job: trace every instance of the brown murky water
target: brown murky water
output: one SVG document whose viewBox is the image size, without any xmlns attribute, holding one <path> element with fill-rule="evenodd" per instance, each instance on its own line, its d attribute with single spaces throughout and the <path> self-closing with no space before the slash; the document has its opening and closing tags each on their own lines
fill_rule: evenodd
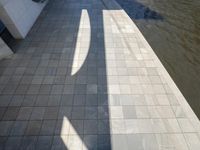
<svg viewBox="0 0 200 150">
<path fill-rule="evenodd" d="M 162 62 L 181 91 L 196 114 L 200 119 L 200 1 L 198 0 L 116 0 L 128 14 L 133 20 L 137 25 L 159 58 Z"/>
</svg>

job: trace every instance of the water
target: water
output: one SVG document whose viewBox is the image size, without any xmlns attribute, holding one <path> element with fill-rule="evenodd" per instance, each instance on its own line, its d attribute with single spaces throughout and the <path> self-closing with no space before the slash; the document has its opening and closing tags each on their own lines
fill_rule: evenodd
<svg viewBox="0 0 200 150">
<path fill-rule="evenodd" d="M 200 1 L 198 0 L 116 0 L 121 6 L 128 14 L 137 25 L 140 30 L 153 49 L 177 85 L 198 117 L 200 118 Z"/>
</svg>

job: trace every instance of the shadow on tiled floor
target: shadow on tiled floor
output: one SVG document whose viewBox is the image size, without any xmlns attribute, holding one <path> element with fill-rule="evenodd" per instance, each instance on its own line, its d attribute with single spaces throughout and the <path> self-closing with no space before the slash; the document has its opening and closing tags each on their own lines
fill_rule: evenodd
<svg viewBox="0 0 200 150">
<path fill-rule="evenodd" d="M 119 150 L 131 149 L 154 150 L 165 149 L 188 150 L 187 143 L 199 142 L 195 129 L 186 115 L 170 87 L 162 75 L 157 71 L 158 67 L 150 50 L 141 39 L 135 25 L 131 21 L 119 7 L 112 0 L 108 1 L 93 0 L 89 1 L 71 0 L 50 0 L 37 21 L 26 38 L 15 46 L 17 53 L 10 58 L 0 61 L 0 149 L 39 149 L 43 150 L 56 149 L 73 149 L 77 150 L 84 149 L 121 149 Z M 106 2 L 106 9 L 104 5 Z"/>
<path fill-rule="evenodd" d="M 1 146 L 10 149 L 68 149 L 79 149 L 83 148 L 94 149 L 98 147 L 100 149 L 111 149 L 110 138 L 109 115 L 108 103 L 105 55 L 103 20 L 102 11 L 104 7 L 100 1 L 75 1 L 67 0 L 56 1 L 52 0 L 46 7 L 30 32 L 26 39 L 16 45 L 16 54 L 11 58 L 0 61 L 1 71 L 1 76 L 0 80 L 1 86 L 1 99 L 0 103 L 1 107 L 1 120 L 0 124 L 1 128 Z"/>
</svg>

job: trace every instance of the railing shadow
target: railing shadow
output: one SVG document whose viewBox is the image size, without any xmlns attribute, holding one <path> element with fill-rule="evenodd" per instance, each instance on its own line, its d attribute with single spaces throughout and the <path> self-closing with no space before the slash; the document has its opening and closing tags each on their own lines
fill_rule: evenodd
<svg viewBox="0 0 200 150">
<path fill-rule="evenodd" d="M 63 99 L 62 98 L 63 103 L 59 108 L 64 110 L 59 117 L 61 125 L 56 129 L 58 136 L 54 137 L 54 145 L 52 149 L 56 148 L 67 149 L 80 149 L 82 142 L 83 149 L 111 149 L 110 127 L 108 101 L 108 95 L 106 74 L 106 50 L 104 40 L 103 11 L 104 7 L 101 2 L 91 1 L 83 1 L 63 0 L 59 2 L 51 0 L 47 8 L 47 14 L 45 20 L 51 20 L 51 18 L 55 18 L 55 23 L 60 25 L 52 31 L 52 35 L 59 39 L 63 46 L 53 47 L 57 49 L 63 49 L 63 57 L 66 57 L 68 67 L 66 77 Z M 66 13 L 69 14 L 64 21 L 59 24 L 57 21 L 61 21 L 62 15 Z M 69 102 L 71 97 L 73 97 L 73 103 Z M 59 20 L 56 20 L 57 16 Z M 54 23 L 53 21 L 48 23 Z M 89 24 L 86 24 L 88 20 Z M 64 33 L 61 35 L 58 33 Z M 66 141 L 66 135 L 68 136 Z"/>
</svg>

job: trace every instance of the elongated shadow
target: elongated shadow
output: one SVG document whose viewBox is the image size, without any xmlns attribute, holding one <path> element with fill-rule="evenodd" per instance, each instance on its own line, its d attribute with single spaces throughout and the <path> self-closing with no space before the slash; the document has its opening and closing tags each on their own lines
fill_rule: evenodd
<svg viewBox="0 0 200 150">
<path fill-rule="evenodd" d="M 84 1 L 76 0 L 50 0 L 27 37 L 16 46 L 17 54 L 11 59 L 3 61 L 0 64 L 5 67 L 11 64 L 12 68 L 19 67 L 18 71 L 13 76 L 21 74 L 31 78 L 25 85 L 18 85 L 17 81 L 9 80 L 10 85 L 15 83 L 18 87 L 25 86 L 20 90 L 16 90 L 11 86 L 14 89 L 12 93 L 24 95 L 23 99 L 22 106 L 28 106 L 33 110 L 30 115 L 30 119 L 24 133 L 25 136 L 21 144 L 21 149 L 26 149 L 32 147 L 35 149 L 88 149 L 98 149 L 107 150 L 112 149 L 111 142 L 109 103 L 109 97 L 106 67 L 106 49 L 104 36 L 104 21 L 103 10 L 106 9 L 101 0 Z M 31 144 L 26 142 L 30 135 L 35 136 Z"/>
<path fill-rule="evenodd" d="M 65 13 L 74 13 L 65 24 L 64 24 L 56 29 L 59 29 L 52 32 L 58 32 L 63 31 L 63 36 L 68 42 L 63 45 L 63 55 L 66 59 L 68 64 L 64 92 L 63 90 L 62 100 L 63 104 L 67 104 L 67 107 L 61 104 L 62 113 L 59 117 L 61 123 L 57 130 L 60 132 L 60 136 L 54 137 L 54 141 L 53 148 L 70 149 L 80 149 L 82 142 L 82 149 L 111 149 L 110 128 L 107 88 L 106 69 L 106 50 L 104 40 L 103 11 L 104 7 L 101 1 L 97 2 L 87 1 L 88 2 L 78 1 L 66 1 L 64 0 L 56 6 L 56 1 L 50 4 L 48 11 L 57 11 L 61 10 L 62 13 L 52 14 L 55 17 L 63 14 L 62 10 L 67 12 Z M 55 37 L 59 38 L 59 34 Z M 64 31 L 66 28 L 67 32 Z"/>
</svg>

